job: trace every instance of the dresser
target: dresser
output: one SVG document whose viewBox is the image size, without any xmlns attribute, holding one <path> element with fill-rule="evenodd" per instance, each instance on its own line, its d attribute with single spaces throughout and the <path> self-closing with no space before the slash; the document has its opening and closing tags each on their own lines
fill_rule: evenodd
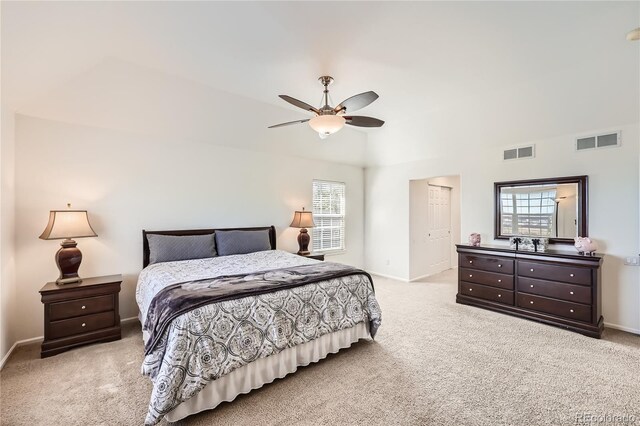
<svg viewBox="0 0 640 426">
<path fill-rule="evenodd" d="M 456 245 L 459 258 L 458 293 L 456 299 L 457 303 L 484 308 L 568 329 L 592 337 L 599 338 L 603 330 L 603 318 L 601 314 L 601 267 L 604 258 L 599 255 L 581 255 L 574 253 L 551 250 L 541 253 L 518 251 L 498 246 L 486 246 L 476 247 L 465 245 Z"/>
<path fill-rule="evenodd" d="M 45 358 L 84 344 L 117 340 L 121 338 L 121 333 L 119 311 L 119 295 L 122 279 L 121 275 L 112 275 L 99 277 L 85 278 L 78 283 L 59 285 L 54 282 L 49 282 L 40 290 L 41 300 L 44 305 L 44 340 L 41 347 L 41 357 Z"/>
</svg>

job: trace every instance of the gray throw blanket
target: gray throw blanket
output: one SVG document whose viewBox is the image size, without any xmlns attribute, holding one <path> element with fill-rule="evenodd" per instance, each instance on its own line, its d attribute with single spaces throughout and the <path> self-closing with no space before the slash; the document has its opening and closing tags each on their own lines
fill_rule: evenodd
<svg viewBox="0 0 640 426">
<path fill-rule="evenodd" d="M 367 276 L 373 287 L 373 281 L 367 272 L 347 265 L 329 262 L 318 262 L 320 263 L 245 274 L 223 276 L 179 283 L 168 286 L 157 293 L 150 303 L 144 328 L 149 333 L 149 337 L 145 346 L 145 355 L 150 355 L 172 320 L 184 313 L 212 303 L 252 296 L 342 277 L 361 274 Z M 377 330 L 377 323 L 370 321 L 370 334 L 373 339 Z"/>
</svg>

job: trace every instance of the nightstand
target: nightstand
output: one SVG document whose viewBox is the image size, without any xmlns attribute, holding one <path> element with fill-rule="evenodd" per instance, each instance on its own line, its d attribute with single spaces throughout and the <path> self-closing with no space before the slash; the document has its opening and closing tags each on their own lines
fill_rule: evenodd
<svg viewBox="0 0 640 426">
<path fill-rule="evenodd" d="M 41 357 L 45 358 L 84 344 L 119 340 L 121 336 L 119 309 L 119 295 L 122 279 L 122 275 L 113 275 L 100 277 L 84 278 L 80 283 L 58 285 L 54 282 L 49 282 L 40 290 L 41 300 L 44 305 L 44 340 L 41 347 Z"/>
<path fill-rule="evenodd" d="M 299 255 L 308 258 L 314 259 L 316 260 L 323 261 L 325 260 L 325 256 L 324 253 L 313 253 L 313 252 L 307 255 Z"/>
</svg>

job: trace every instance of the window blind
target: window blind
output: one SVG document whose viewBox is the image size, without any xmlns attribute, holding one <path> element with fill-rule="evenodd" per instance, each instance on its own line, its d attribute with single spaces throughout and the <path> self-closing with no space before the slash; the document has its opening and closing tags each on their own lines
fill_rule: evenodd
<svg viewBox="0 0 640 426">
<path fill-rule="evenodd" d="M 321 251 L 344 250 L 345 246 L 345 184 L 340 182 L 313 180 L 313 211 L 315 226 L 312 231 L 312 245 L 313 251 Z"/>
</svg>

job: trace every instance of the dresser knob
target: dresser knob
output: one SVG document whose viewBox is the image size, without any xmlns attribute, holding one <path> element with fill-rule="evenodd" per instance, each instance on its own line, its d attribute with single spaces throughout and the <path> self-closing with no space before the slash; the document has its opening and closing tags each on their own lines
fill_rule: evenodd
<svg viewBox="0 0 640 426">
<path fill-rule="evenodd" d="M 468 262 L 471 264 L 474 262 L 471 260 Z"/>
<path fill-rule="evenodd" d="M 570 312 L 572 313 L 575 311 L 572 309 L 570 309 Z"/>
<path fill-rule="evenodd" d="M 498 279 L 498 283 L 501 283 L 503 281 L 500 279 Z"/>
<path fill-rule="evenodd" d="M 498 294 L 498 297 L 501 298 L 501 294 Z"/>
<path fill-rule="evenodd" d="M 534 272 L 534 269 L 532 268 L 531 267 L 530 272 Z"/>
<path fill-rule="evenodd" d="M 81 308 L 82 310 L 86 309 L 86 307 L 84 304 Z"/>
<path fill-rule="evenodd" d="M 532 284 L 531 283 L 530 288 L 534 288 L 534 285 Z"/>
<path fill-rule="evenodd" d="M 86 323 L 82 323 L 82 325 L 80 326 L 85 327 L 86 325 Z"/>
<path fill-rule="evenodd" d="M 574 274 L 572 273 L 571 272 L 570 277 L 574 277 Z"/>
<path fill-rule="evenodd" d="M 472 287 L 471 289 L 470 287 L 469 291 L 473 291 Z"/>
<path fill-rule="evenodd" d="M 532 301 L 530 301 L 530 304 L 534 304 L 534 302 Z"/>
<path fill-rule="evenodd" d="M 468 276 L 471 278 L 474 276 L 471 274 Z"/>
<path fill-rule="evenodd" d="M 498 264 L 498 268 L 501 268 L 503 266 L 500 264 Z"/>
<path fill-rule="evenodd" d="M 574 292 L 572 291 L 570 291 L 570 295 L 574 295 Z"/>
</svg>

